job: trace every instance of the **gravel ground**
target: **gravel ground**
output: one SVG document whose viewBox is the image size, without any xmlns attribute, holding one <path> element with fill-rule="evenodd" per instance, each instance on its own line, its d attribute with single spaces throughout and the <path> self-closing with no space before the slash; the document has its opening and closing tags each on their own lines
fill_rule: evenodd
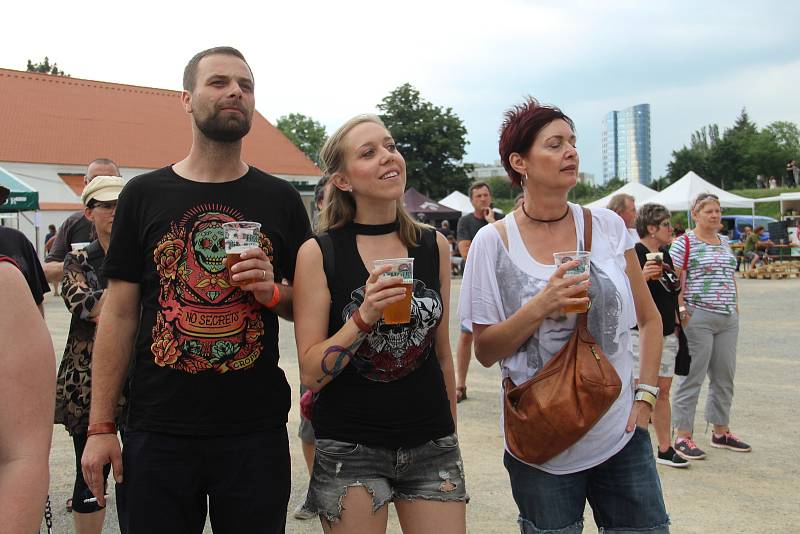
<svg viewBox="0 0 800 534">
<path fill-rule="evenodd" d="M 797 401 L 793 400 L 800 377 L 800 363 L 797 348 L 800 343 L 797 297 L 800 292 L 800 280 L 739 280 L 742 315 L 738 349 L 737 385 L 732 417 L 732 429 L 753 446 L 753 454 L 743 454 L 705 447 L 709 458 L 683 470 L 658 466 L 673 533 L 800 532 L 797 516 L 800 505 L 800 494 L 796 487 L 800 473 L 791 446 L 798 443 L 797 416 Z M 503 446 L 498 423 L 498 368 L 485 369 L 473 362 L 468 383 L 469 400 L 459 405 L 459 433 L 471 501 L 467 508 L 468 532 L 481 534 L 518 532 L 515 522 L 517 514 L 502 461 Z M 74 481 L 74 454 L 69 436 L 61 426 L 55 426 L 50 462 L 51 474 L 50 492 L 54 510 L 54 533 L 73 532 L 72 520 L 63 507 Z M 296 402 L 289 415 L 293 476 L 293 487 L 289 510 L 293 510 L 306 488 L 307 475 L 296 433 L 299 415 Z M 46 300 L 47 321 L 53 338 L 57 361 L 61 358 L 69 323 L 69 317 L 60 299 L 48 296 Z M 298 388 L 298 371 L 291 323 L 281 322 L 282 366 L 295 393 Z M 299 521 L 289 516 L 286 532 L 290 534 L 319 533 L 321 529 L 317 520 Z M 700 401 L 695 436 L 700 446 L 707 445 L 710 435 L 703 420 L 704 387 Z M 118 532 L 112 496 L 104 532 Z M 451 309 L 454 313 L 461 281 L 455 279 Z M 453 348 L 458 330 L 456 318 L 452 315 L 450 328 Z M 391 514 L 388 532 L 401 532 L 396 518 Z M 587 532 L 594 531 L 590 510 L 587 506 Z"/>
</svg>

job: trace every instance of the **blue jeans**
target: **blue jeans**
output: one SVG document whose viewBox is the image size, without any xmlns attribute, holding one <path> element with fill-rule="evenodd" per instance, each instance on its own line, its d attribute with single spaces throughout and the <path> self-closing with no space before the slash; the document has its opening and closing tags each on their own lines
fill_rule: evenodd
<svg viewBox="0 0 800 534">
<path fill-rule="evenodd" d="M 521 514 L 518 520 L 522 534 L 542 534 L 547 533 L 570 534 L 583 532 L 583 514 L 587 500 L 592 508 L 595 520 L 600 532 L 611 533 L 647 532 L 654 534 L 669 532 L 669 518 L 666 512 L 648 431 L 637 426 L 633 437 L 621 451 L 604 462 L 590 469 L 565 475 L 554 475 L 524 464 L 505 452 L 504 464 L 509 473 L 513 496 Z"/>
</svg>

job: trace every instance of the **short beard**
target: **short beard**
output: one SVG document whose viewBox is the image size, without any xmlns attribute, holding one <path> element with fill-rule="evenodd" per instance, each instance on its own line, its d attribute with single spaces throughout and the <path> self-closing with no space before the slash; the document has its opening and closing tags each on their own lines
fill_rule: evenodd
<svg viewBox="0 0 800 534">
<path fill-rule="evenodd" d="M 245 116 L 239 121 L 228 119 L 223 121 L 219 113 L 202 121 L 196 121 L 197 128 L 208 138 L 214 141 L 222 143 L 233 143 L 242 139 L 251 130 L 251 119 Z"/>
</svg>

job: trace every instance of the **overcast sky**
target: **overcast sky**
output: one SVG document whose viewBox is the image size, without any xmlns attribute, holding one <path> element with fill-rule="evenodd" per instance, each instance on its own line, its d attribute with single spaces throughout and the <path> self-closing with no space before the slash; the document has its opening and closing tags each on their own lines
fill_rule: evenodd
<svg viewBox="0 0 800 534">
<path fill-rule="evenodd" d="M 180 90 L 182 70 L 189 58 L 200 49 L 223 44 L 235 46 L 245 54 L 255 74 L 257 109 L 272 122 L 291 111 L 307 114 L 324 123 L 330 132 L 353 114 L 375 111 L 375 105 L 396 86 L 410 81 L 428 101 L 453 109 L 467 125 L 469 144 L 466 162 L 491 163 L 497 159 L 497 134 L 503 111 L 529 94 L 560 107 L 576 121 L 582 170 L 601 177 L 601 120 L 608 111 L 642 103 L 651 104 L 653 177 L 663 175 L 672 151 L 687 143 L 691 132 L 713 121 L 729 128 L 744 105 L 759 127 L 779 119 L 800 123 L 800 3 L 792 1 L 686 1 L 523 2 L 513 0 L 368 2 L 268 2 L 259 7 L 246 7 L 248 2 L 142 2 L 6 2 L 1 10 L 4 22 L 0 38 L 0 67 L 24 70 L 28 58 L 38 61 L 46 55 L 74 77 Z"/>
</svg>

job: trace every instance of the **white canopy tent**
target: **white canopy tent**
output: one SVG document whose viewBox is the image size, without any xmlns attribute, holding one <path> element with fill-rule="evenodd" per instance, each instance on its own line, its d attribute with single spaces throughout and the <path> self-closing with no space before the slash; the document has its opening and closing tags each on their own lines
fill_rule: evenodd
<svg viewBox="0 0 800 534">
<path fill-rule="evenodd" d="M 454 191 L 439 201 L 439 203 L 447 207 L 460 211 L 464 214 L 471 213 L 474 209 L 468 196 L 458 191 Z"/>
<path fill-rule="evenodd" d="M 657 203 L 663 205 L 671 211 L 689 211 L 693 200 L 699 193 L 710 193 L 715 195 L 719 198 L 721 207 L 726 208 L 754 208 L 754 200 L 727 192 L 705 180 L 690 170 L 686 175 L 649 199 L 647 203 Z"/>
<path fill-rule="evenodd" d="M 606 208 L 612 197 L 618 194 L 628 194 L 634 197 L 637 206 L 647 202 L 652 197 L 659 192 L 637 182 L 629 182 L 624 185 L 615 191 L 605 196 L 586 205 L 586 207 L 592 208 L 595 207 L 601 207 Z"/>
</svg>

